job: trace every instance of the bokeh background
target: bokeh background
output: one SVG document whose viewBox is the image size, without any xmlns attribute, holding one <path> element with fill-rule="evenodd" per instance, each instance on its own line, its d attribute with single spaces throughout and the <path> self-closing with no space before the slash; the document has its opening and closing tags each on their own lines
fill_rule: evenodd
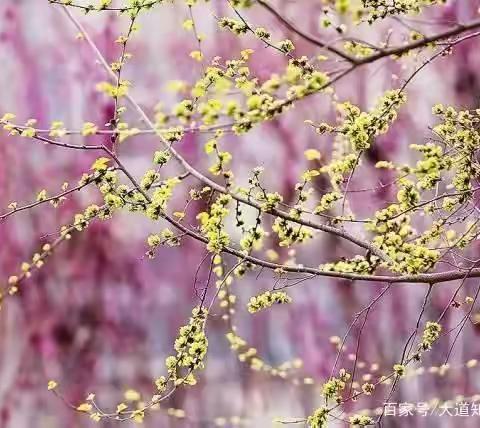
<svg viewBox="0 0 480 428">
<path fill-rule="evenodd" d="M 92 391 L 106 408 L 122 400 L 123 390 L 133 388 L 148 396 L 153 390 L 152 380 L 163 373 L 164 359 L 171 352 L 173 340 L 197 301 L 192 282 L 205 250 L 195 242 L 185 240 L 180 247 L 161 249 L 153 261 L 145 257 L 147 235 L 161 228 L 137 215 L 119 215 L 107 222 L 97 222 L 60 248 L 43 269 L 34 274 L 17 297 L 8 300 L 0 312 L 0 428 L 54 427 L 91 427 L 96 423 L 73 411 L 45 389 L 48 379 L 56 379 L 65 398 L 76 404 Z M 76 31 L 59 8 L 39 0 L 0 0 L 0 112 L 13 111 L 20 119 L 37 118 L 41 128 L 54 120 L 63 120 L 68 128 L 77 129 L 87 120 L 102 125 L 112 116 L 112 104 L 94 88 L 105 76 L 86 44 L 75 37 Z M 212 427 L 219 416 L 227 418 L 226 427 L 240 423 L 253 427 L 271 427 L 274 417 L 304 417 L 322 402 L 317 386 L 297 385 L 250 370 L 235 357 L 225 339 L 226 325 L 219 317 L 209 323 L 210 346 L 207 365 L 196 388 L 178 391 L 161 409 L 150 414 L 143 423 L 147 427 Z M 383 284 L 372 285 L 319 278 L 291 288 L 294 304 L 251 317 L 241 304 L 235 318 L 240 332 L 272 366 L 299 357 L 305 362 L 299 376 L 311 377 L 320 383 L 330 374 L 336 351 L 329 338 L 343 335 L 355 314 L 382 290 Z M 413 81 L 408 89 L 409 101 L 396 124 L 368 155 L 352 186 L 373 187 L 386 177 L 370 167 L 381 159 L 411 162 L 408 144 L 425 142 L 434 123 L 430 107 L 439 101 L 464 108 L 477 108 L 480 94 L 480 44 L 475 38 L 458 46 L 450 57 L 434 62 Z M 319 95 L 300 103 L 283 117 L 262 125 L 246 136 L 225 138 L 234 159 L 233 169 L 241 181 L 255 165 L 265 166 L 264 185 L 281 192 L 286 202 L 293 202 L 296 179 L 306 166 L 303 150 L 313 147 L 328 155 L 332 142 L 319 138 L 303 120 L 330 121 L 335 117 L 328 95 Z M 192 84 L 202 70 L 187 54 L 197 46 L 191 33 L 181 30 L 181 23 L 190 16 L 183 1 L 158 6 L 140 21 L 142 27 L 129 46 L 134 56 L 125 69 L 125 76 L 134 83 L 132 94 L 149 113 L 159 101 L 168 108 L 183 97 L 169 88 L 168 81 L 183 80 Z M 91 165 L 95 154 L 71 151 L 14 138 L 0 134 L 0 200 L 3 213 L 10 201 L 30 202 L 43 187 L 54 194 L 66 180 L 74 184 Z M 415 324 L 426 288 L 419 285 L 395 285 L 371 313 L 358 350 L 359 376 L 371 372 L 371 364 L 378 364 L 378 372 L 389 372 Z M 450 359 L 452 369 L 443 376 L 428 372 L 428 366 L 442 364 L 455 335 L 445 339 L 424 363 L 427 373 L 405 379 L 390 401 L 415 403 L 437 397 L 443 400 L 480 393 L 480 374 L 476 368 L 465 369 L 465 361 L 479 356 L 478 328 L 468 322 Z M 48 205 L 17 214 L 0 223 L 0 273 L 3 281 L 90 201 L 101 201 L 94 188 L 70 197 L 58 210 Z M 261 80 L 280 70 L 286 60 L 248 37 L 239 38 L 218 30 L 214 16 L 232 15 L 226 1 L 216 0 L 193 9 L 198 29 L 207 36 L 202 45 L 206 58 L 228 57 L 246 47 L 256 48 L 250 68 Z M 397 85 L 429 55 L 424 53 L 398 63 L 387 60 L 359 70 L 336 86 L 339 99 L 348 99 L 364 108 L 372 107 L 378 94 Z M 468 22 L 478 16 L 479 1 L 454 1 L 425 13 L 421 22 L 387 20 L 373 27 L 351 28 L 352 33 L 375 43 L 383 40 L 391 29 L 398 42 L 408 34 L 406 23 L 429 34 L 443 28 L 437 22 Z M 114 40 L 126 28 L 127 20 L 109 12 L 85 16 L 75 11 L 106 58 L 113 61 L 119 53 Z M 335 30 L 320 30 L 319 21 L 324 2 L 276 0 L 276 8 L 306 32 L 336 41 Z M 135 137 L 120 148 L 120 155 L 129 169 L 138 175 L 150 166 L 152 152 L 160 146 L 154 137 Z M 303 263 L 314 265 L 349 253 L 353 249 L 326 235 L 296 255 Z M 274 29 L 274 38 L 290 38 L 297 46 L 296 54 L 315 55 L 323 52 L 286 30 L 260 7 L 245 12 L 253 24 Z M 386 418 L 384 426 L 479 426 L 475 419 L 444 417 Z M 275 280 L 269 272 L 255 273 L 234 286 L 243 304 L 254 294 L 272 287 Z M 198 169 L 207 170 L 209 161 L 203 153 L 204 136 L 189 133 L 181 144 L 181 151 Z M 389 188 L 352 198 L 352 206 L 359 215 L 369 214 L 372 204 L 395 199 Z M 432 320 L 444 309 L 456 284 L 444 284 L 434 291 L 424 317 Z M 380 406 L 388 388 L 376 398 L 352 404 L 345 411 Z M 341 364 L 348 369 L 348 354 L 354 352 L 360 325 L 354 328 Z M 444 325 L 454 327 L 465 312 L 450 312 Z M 169 417 L 168 407 L 184 409 L 188 418 Z M 177 195 L 174 204 L 182 208 L 186 195 Z M 116 422 L 102 422 L 100 426 L 118 426 Z M 137 118 L 131 113 L 128 120 L 135 124 Z M 81 137 L 69 137 L 78 144 Z M 475 281 L 465 288 L 474 290 Z"/>
</svg>

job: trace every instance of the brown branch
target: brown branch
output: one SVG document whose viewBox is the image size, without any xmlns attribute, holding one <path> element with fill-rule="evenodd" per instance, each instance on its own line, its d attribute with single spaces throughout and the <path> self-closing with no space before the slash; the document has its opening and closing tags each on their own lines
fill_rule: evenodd
<svg viewBox="0 0 480 428">
<path fill-rule="evenodd" d="M 324 271 L 320 269 L 300 266 L 286 266 L 270 262 L 251 256 L 246 256 L 243 252 L 233 248 L 225 247 L 223 252 L 233 255 L 261 267 L 287 272 L 312 274 L 317 276 L 374 282 L 401 283 L 418 283 L 433 284 L 452 281 L 463 278 L 465 273 L 454 270 L 445 272 L 400 275 L 396 276 L 382 275 L 364 275 L 349 273 Z M 384 260 L 388 260 L 387 256 L 373 245 L 334 227 L 306 220 L 294 218 L 279 210 L 274 209 L 267 212 L 267 213 L 314 229 L 330 233 L 356 244 L 361 247 L 367 249 Z M 260 204 L 230 192 L 222 186 L 213 181 L 191 166 L 168 142 L 161 138 L 162 143 L 170 150 L 172 154 L 187 171 L 205 184 L 209 186 L 214 190 L 231 196 L 238 201 L 261 210 Z M 112 76 L 112 72 L 103 56 L 77 19 L 71 14 L 67 7 L 63 7 L 64 11 L 72 22 L 83 35 L 107 72 Z M 455 35 L 473 28 L 480 27 L 480 22 L 476 22 L 469 25 L 461 26 L 454 30 L 429 38 L 427 43 L 423 40 L 402 48 L 401 53 L 409 50 L 437 40 Z M 204 243 L 208 242 L 207 238 L 191 230 L 164 213 L 162 217 L 178 229 L 193 238 Z M 113 153 L 108 152 L 138 190 L 150 202 L 150 196 L 141 189 L 136 181 Z M 128 93 L 126 97 L 148 126 L 153 129 L 154 125 L 144 111 Z M 470 272 L 469 278 L 480 277 L 480 267 Z M 339 79 L 357 67 L 353 66 L 336 77 Z M 398 55 L 400 50 L 390 49 L 389 52 L 395 51 Z"/>
<path fill-rule="evenodd" d="M 257 0 L 257 3 L 273 15 L 280 21 L 284 24 L 284 26 L 305 40 L 309 42 L 314 45 L 333 53 L 338 56 L 353 64 L 359 64 L 360 62 L 358 59 L 346 53 L 311 35 L 304 32 L 298 28 L 292 23 L 281 15 L 277 10 L 263 0 Z"/>
<path fill-rule="evenodd" d="M 423 38 L 419 40 L 403 46 L 394 47 L 387 49 L 385 49 L 377 53 L 362 59 L 359 61 L 359 65 L 368 64 L 376 61 L 382 58 L 395 55 L 398 56 L 406 53 L 412 50 L 422 48 L 432 43 L 462 34 L 468 31 L 480 28 L 480 20 L 477 20 L 465 25 L 460 24 L 453 28 L 444 32 L 435 34 L 435 35 Z"/>
<path fill-rule="evenodd" d="M 309 267 L 284 265 L 271 262 L 252 256 L 245 255 L 242 251 L 229 247 L 224 247 L 222 252 L 238 257 L 257 266 L 279 271 L 293 273 L 306 273 L 321 277 L 335 278 L 359 281 L 378 282 L 382 282 L 394 284 L 404 283 L 435 284 L 457 280 L 465 278 L 465 273 L 457 270 L 452 270 L 444 272 L 432 273 L 411 274 L 394 276 L 384 275 L 365 275 L 349 273 L 326 271 L 316 268 Z M 208 239 L 178 222 L 167 214 L 164 214 L 163 218 L 187 235 L 203 243 L 208 243 Z M 480 277 L 480 267 L 472 270 L 466 278 L 476 278 Z"/>
<path fill-rule="evenodd" d="M 329 51 L 357 66 L 371 63 L 385 57 L 396 55 L 401 55 L 413 50 L 425 47 L 429 44 L 456 36 L 470 30 L 480 28 L 480 20 L 474 21 L 469 24 L 464 25 L 460 24 L 451 29 L 445 31 L 410 43 L 403 46 L 399 46 L 386 49 L 382 49 L 375 53 L 367 57 L 359 59 L 355 58 L 317 38 L 304 32 L 284 17 L 274 7 L 262 0 L 257 0 L 257 3 L 273 15 L 289 29 L 307 41 L 319 47 Z"/>
<path fill-rule="evenodd" d="M 335 227 L 307 220 L 297 219 L 278 209 L 273 209 L 267 213 L 286 220 L 328 233 L 333 234 L 341 238 L 351 242 L 371 252 L 385 261 L 389 261 L 389 257 L 377 248 L 371 244 L 362 240 L 357 237 Z M 205 176 L 191 165 L 161 136 L 159 136 L 162 143 L 171 153 L 176 160 L 193 176 L 214 190 L 223 194 L 227 194 L 231 196 L 236 200 L 257 209 L 262 210 L 261 204 L 231 192 L 227 189 Z M 64 6 L 63 9 L 71 21 L 84 36 L 87 42 L 96 55 L 98 59 L 111 78 L 116 78 L 102 54 L 78 20 L 71 14 L 67 7 Z M 156 128 L 154 124 L 135 100 L 127 93 L 126 98 L 148 126 L 153 129 Z M 349 68 L 328 83 L 329 86 L 353 70 Z"/>
<path fill-rule="evenodd" d="M 160 3 L 160 0 L 153 0 L 143 4 L 140 6 L 111 7 L 96 8 L 75 3 L 71 3 L 65 6 L 76 8 L 82 10 L 86 13 L 92 12 L 109 11 L 113 11 L 123 13 L 131 10 L 135 10 L 139 9 L 148 8 Z M 48 2 L 52 4 L 65 5 L 65 2 L 62 0 L 48 0 Z"/>
<path fill-rule="evenodd" d="M 0 215 L 0 221 L 4 220 L 12 215 L 22 211 L 30 209 L 45 203 L 57 201 L 74 192 L 79 191 L 93 182 L 97 177 L 96 177 L 86 181 L 86 182 L 75 187 L 64 191 L 60 193 L 50 197 L 28 204 L 24 205 L 20 207 L 14 208 L 4 214 Z"/>
</svg>

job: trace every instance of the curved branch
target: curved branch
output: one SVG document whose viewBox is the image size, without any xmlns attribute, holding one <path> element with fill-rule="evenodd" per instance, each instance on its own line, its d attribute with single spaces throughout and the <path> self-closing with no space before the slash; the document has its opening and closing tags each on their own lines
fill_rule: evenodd
<svg viewBox="0 0 480 428">
<path fill-rule="evenodd" d="M 297 219 L 280 210 L 274 209 L 266 213 L 318 230 L 332 234 L 351 242 L 367 250 L 376 255 L 386 262 L 390 261 L 388 256 L 371 244 L 362 240 L 357 237 L 337 228 L 307 220 Z M 159 136 L 162 143 L 171 153 L 176 160 L 193 176 L 214 190 L 223 194 L 227 194 L 231 196 L 236 200 L 242 203 L 263 211 L 261 204 L 231 192 L 227 189 L 205 176 L 191 165 L 161 136 Z M 103 56 L 81 24 L 71 13 L 66 6 L 62 7 L 70 20 L 83 35 L 100 62 L 111 78 L 117 78 Z M 154 124 L 135 100 L 127 93 L 125 97 L 144 121 L 151 129 L 156 128 Z M 339 79 L 352 70 L 352 68 L 350 68 L 328 83 L 330 84 Z"/>
<path fill-rule="evenodd" d="M 257 3 L 273 15 L 280 21 L 290 30 L 305 40 L 314 45 L 329 51 L 353 64 L 358 64 L 360 60 L 342 51 L 315 37 L 304 32 L 298 28 L 292 23 L 281 15 L 277 10 L 263 0 L 257 0 Z"/>
<path fill-rule="evenodd" d="M 319 276 L 375 282 L 402 283 L 408 282 L 432 284 L 451 281 L 463 278 L 465 274 L 457 271 L 393 276 L 385 275 L 361 275 L 352 273 L 328 272 L 319 269 L 300 266 L 285 266 L 249 256 L 238 250 L 227 247 L 222 251 L 244 259 L 258 266 L 286 272 L 307 273 Z M 266 213 L 317 230 L 329 233 L 351 242 L 365 249 L 378 256 L 383 260 L 388 262 L 389 258 L 380 250 L 373 245 L 335 227 L 307 220 L 295 218 L 280 210 L 274 209 Z M 229 190 L 205 176 L 186 161 L 165 139 L 160 136 L 161 141 L 177 160 L 189 173 L 214 190 L 232 196 L 235 200 L 255 208 L 262 210 L 261 204 L 230 192 Z M 392 48 L 362 60 L 360 64 L 365 64 L 377 59 L 390 55 L 403 53 L 435 41 L 453 36 L 480 26 L 480 21 L 476 21 L 468 25 L 461 25 L 449 31 L 419 41 L 400 48 Z M 70 20 L 83 35 L 110 77 L 116 78 L 102 54 L 81 24 L 71 13 L 66 6 L 62 7 Z M 208 242 L 205 237 L 187 228 L 164 213 L 164 219 L 188 235 L 204 243 Z M 144 121 L 151 129 L 155 128 L 153 123 L 136 101 L 127 93 L 126 98 Z M 114 154 L 114 159 L 137 189 L 142 192 L 135 180 L 119 162 Z M 480 268 L 471 270 L 470 278 L 480 277 Z M 354 70 L 356 66 L 355 64 L 337 77 L 337 79 Z M 144 194 L 149 201 L 149 196 Z"/>
<path fill-rule="evenodd" d="M 312 44 L 325 49 L 350 62 L 356 66 L 372 63 L 382 58 L 394 55 L 401 55 L 413 50 L 424 47 L 431 43 L 450 38 L 468 31 L 480 28 L 480 19 L 464 25 L 460 24 L 451 29 L 436 34 L 432 36 L 426 37 L 405 45 L 386 49 L 382 49 L 375 53 L 367 57 L 359 59 L 355 58 L 317 38 L 304 32 L 298 28 L 292 23 L 284 17 L 272 6 L 263 0 L 257 0 L 257 3 L 274 16 L 290 30 Z"/>
<path fill-rule="evenodd" d="M 321 277 L 334 278 L 359 281 L 394 283 L 406 283 L 435 284 L 452 281 L 465 278 L 476 278 L 480 277 L 480 268 L 472 269 L 467 277 L 463 271 L 453 270 L 444 272 L 416 274 L 392 276 L 386 275 L 361 275 L 361 274 L 326 271 L 317 268 L 305 267 L 301 265 L 293 266 L 279 264 L 267 261 L 253 256 L 245 255 L 242 251 L 229 247 L 225 247 L 222 252 L 235 256 L 260 267 L 292 273 L 306 273 Z M 167 214 L 164 214 L 164 219 L 187 235 L 203 243 L 208 243 L 208 239 L 183 225 L 175 220 Z"/>
<path fill-rule="evenodd" d="M 465 25 L 460 24 L 453 28 L 444 32 L 435 34 L 435 35 L 423 38 L 417 41 L 401 46 L 385 49 L 377 53 L 362 59 L 359 61 L 359 65 L 371 63 L 385 57 L 404 54 L 410 51 L 424 47 L 431 43 L 432 43 L 462 34 L 468 31 L 480 28 L 480 20 L 477 20 Z"/>
</svg>

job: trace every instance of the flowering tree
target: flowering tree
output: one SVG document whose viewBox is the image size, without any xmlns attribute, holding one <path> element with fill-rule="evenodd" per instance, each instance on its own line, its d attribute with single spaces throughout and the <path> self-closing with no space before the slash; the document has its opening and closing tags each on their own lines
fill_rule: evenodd
<svg viewBox="0 0 480 428">
<path fill-rule="evenodd" d="M 48 389 L 78 412 L 98 422 L 109 420 L 148 423 L 150 413 L 187 389 L 200 387 L 204 367 L 208 364 L 209 328 L 221 319 L 227 342 L 242 364 L 270 379 L 308 388 L 315 400 L 297 417 L 278 415 L 279 421 L 323 428 L 331 422 L 362 426 L 379 425 L 387 416 L 387 405 L 412 374 L 421 374 L 426 361 L 437 360 L 433 373 L 446 374 L 456 346 L 469 334 L 480 289 L 474 280 L 480 276 L 475 247 L 479 230 L 477 191 L 480 109 L 449 103 L 448 95 L 428 107 L 432 112 L 422 132 L 409 133 L 406 116 L 422 102 L 411 88 L 434 67 L 458 63 L 457 52 L 478 40 L 480 25 L 476 3 L 463 8 L 461 18 L 452 13 L 458 5 L 432 0 L 400 1 L 325 1 L 316 7 L 301 1 L 289 6 L 272 0 L 178 1 L 174 7 L 166 0 L 97 1 L 47 0 L 42 7 L 56 10 L 56 19 L 68 22 L 86 60 L 104 73 L 92 86 L 107 108 L 101 113 L 90 111 L 88 121 L 67 124 L 60 119 L 43 123 L 40 110 L 23 119 L 10 109 L 0 119 L 6 138 L 46 145 L 51 156 L 61 149 L 89 159 L 73 185 L 59 170 L 52 171 L 58 190 L 39 189 L 32 202 L 7 201 L 2 228 L 12 217 L 50 205 L 61 210 L 73 200 L 79 201 L 67 220 L 57 225 L 58 233 L 43 237 L 37 250 L 9 273 L 1 292 L 3 310 L 25 293 L 24 288 L 54 260 L 66 241 L 71 247 L 104 230 L 95 224 L 123 219 L 126 228 L 147 222 L 153 231 L 145 239 L 145 257 L 161 264 L 163 273 L 173 266 L 166 261 L 164 246 L 180 255 L 176 263 L 185 263 L 194 241 L 199 257 L 189 279 L 183 278 L 193 296 L 187 321 L 179 328 L 172 349 L 150 384 L 150 396 L 126 387 L 123 398 L 103 407 L 101 394 L 87 393 L 79 400 L 69 399 L 55 379 L 48 382 Z M 246 313 L 270 312 L 273 318 L 295 306 L 305 286 L 322 296 L 332 280 L 349 287 L 354 285 L 362 295 L 360 310 L 346 307 L 350 321 L 324 348 L 321 358 L 328 362 L 316 380 L 305 374 L 300 358 L 273 365 L 248 343 L 237 326 Z M 172 7 L 192 45 L 181 54 L 187 58 L 189 76 L 181 80 L 169 75 L 171 94 L 163 98 L 147 92 L 144 102 L 137 101 L 135 40 L 142 37 L 142 23 Z M 382 326 L 382 309 L 389 295 L 398 306 L 408 297 L 412 324 L 406 324 L 398 346 L 363 374 L 370 350 L 363 349 L 364 335 L 380 344 L 385 334 L 396 335 L 398 326 Z M 287 158 L 303 159 L 294 169 L 278 167 L 274 151 L 267 152 L 258 133 L 263 129 L 291 135 Z M 117 16 L 122 29 L 107 34 L 110 49 L 105 53 L 86 26 L 104 16 Z M 378 69 L 387 70 L 388 83 L 378 96 L 356 101 L 350 92 L 355 83 L 367 86 Z M 321 26 L 311 30 L 288 16 L 305 6 Z M 218 426 L 246 423 L 248 412 L 243 417 L 212 417 L 211 422 Z M 388 150 L 392 138 L 401 141 L 403 156 Z M 248 160 L 241 147 L 254 137 L 256 143 Z M 183 409 L 170 407 L 170 417 L 189 420 Z M 133 162 L 138 151 L 151 163 L 142 169 Z M 475 348 L 462 368 L 476 367 Z M 243 303 L 242 283 L 250 284 L 248 301 Z M 335 308 L 325 308 L 333 319 L 341 317 Z M 478 399 L 473 394 L 461 398 L 465 404 Z M 200 413 L 192 423 L 211 420 Z M 162 61 L 173 62 L 173 56 L 162 52 Z M 192 154 L 191 141 L 204 149 Z M 364 403 L 368 410 L 357 409 L 356 402 Z M 446 93 L 450 86 L 444 82 L 439 88 Z M 458 394 L 469 395 L 465 384 Z M 406 287 L 413 294 L 397 294 Z M 211 34 L 203 35 L 202 27 L 211 29 Z M 435 404 L 425 403 L 427 413 Z M 135 318 L 135 302 L 129 307 Z M 88 246 L 82 260 L 90 257 Z M 229 39 L 231 50 L 222 46 Z"/>
</svg>

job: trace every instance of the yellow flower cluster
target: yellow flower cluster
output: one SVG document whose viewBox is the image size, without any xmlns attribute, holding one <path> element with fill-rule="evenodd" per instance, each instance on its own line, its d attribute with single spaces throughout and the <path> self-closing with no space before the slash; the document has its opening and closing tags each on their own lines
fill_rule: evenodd
<svg viewBox="0 0 480 428">
<path fill-rule="evenodd" d="M 208 315 L 208 311 L 205 307 L 196 306 L 193 310 L 188 324 L 180 328 L 174 347 L 176 354 L 167 357 L 165 362 L 168 374 L 168 377 L 162 376 L 155 380 L 156 387 L 159 393 L 163 393 L 166 389 L 169 382 L 173 382 L 174 386 L 185 385 L 196 385 L 195 371 L 200 370 L 204 368 L 204 360 L 207 352 L 208 342 L 205 332 L 205 322 Z"/>
<path fill-rule="evenodd" d="M 251 297 L 248 303 L 247 308 L 250 313 L 255 313 L 270 307 L 275 304 L 282 304 L 291 303 L 292 299 L 285 292 L 281 291 L 277 291 L 271 292 L 270 290 L 259 295 Z"/>
<path fill-rule="evenodd" d="M 436 4 L 445 4 L 447 0 L 362 0 L 363 5 L 367 12 L 367 21 L 371 24 L 376 20 L 385 18 L 394 15 L 402 15 L 410 13 L 418 14 L 424 7 Z"/>
<path fill-rule="evenodd" d="M 203 212 L 198 214 L 197 218 L 200 222 L 201 230 L 204 235 L 208 240 L 207 250 L 216 253 L 220 253 L 224 247 L 228 245 L 230 241 L 230 238 L 228 234 L 225 230 L 223 222 L 230 212 L 227 207 L 232 197 L 228 195 L 220 195 L 211 207 L 209 212 Z"/>
</svg>

